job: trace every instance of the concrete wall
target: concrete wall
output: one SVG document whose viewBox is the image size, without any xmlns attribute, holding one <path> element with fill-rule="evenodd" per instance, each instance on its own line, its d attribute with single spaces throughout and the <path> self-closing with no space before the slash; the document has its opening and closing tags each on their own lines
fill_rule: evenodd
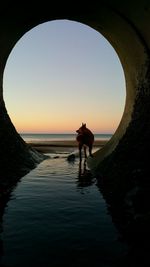
<svg viewBox="0 0 150 267">
<path fill-rule="evenodd" d="M 1 4 L 0 15 L 0 184 L 4 186 L 11 183 L 36 166 L 44 157 L 30 148 L 21 138 L 12 124 L 6 109 L 3 97 L 3 75 L 6 62 L 10 53 L 14 46 L 25 33 L 41 23 L 56 19 L 68 19 L 84 23 L 98 31 L 108 40 L 116 51 L 119 57 L 123 67 L 126 81 L 126 102 L 124 112 L 119 126 L 114 135 L 104 148 L 94 154 L 93 159 L 88 159 L 88 163 L 97 179 L 97 183 L 104 196 L 109 204 L 113 219 L 122 231 L 135 238 L 137 235 L 144 248 L 145 237 L 149 239 L 150 235 L 149 227 L 150 219 L 150 206 L 149 156 L 150 146 L 150 33 L 149 29 L 150 21 L 150 3 L 145 0 L 141 1 L 129 0 L 124 1 L 111 0 L 107 1 L 97 1 L 89 3 L 82 7 L 75 2 L 68 2 L 54 3 L 50 8 L 50 3 L 45 2 L 39 3 L 32 7 L 23 2 L 16 4 Z"/>
<path fill-rule="evenodd" d="M 139 136 L 143 136 L 143 117 L 147 126 L 144 131 L 148 130 L 149 126 L 145 119 L 145 113 L 140 114 L 141 108 L 145 110 L 145 101 L 149 96 L 149 44 L 150 41 L 148 27 L 150 20 L 150 11 L 148 2 L 143 0 L 140 4 L 135 1 L 127 1 L 123 2 L 114 1 L 107 1 L 107 5 L 103 2 L 91 5 L 87 4 L 85 7 L 73 6 L 63 2 L 62 6 L 54 5 L 50 8 L 45 4 L 37 6 L 33 8 L 25 5 L 11 5 L 3 4 L 3 12 L 1 8 L 0 25 L 0 85 L 0 111 L 1 117 L 0 138 L 1 156 L 0 161 L 2 169 L 5 157 L 5 166 L 10 164 L 10 156 L 14 158 L 16 163 L 20 164 L 17 158 L 17 149 L 15 152 L 15 143 L 23 143 L 17 135 L 6 110 L 3 98 L 3 73 L 7 59 L 16 42 L 29 30 L 41 23 L 56 19 L 68 19 L 77 21 L 86 24 L 100 32 L 110 42 L 117 53 L 123 66 L 126 82 L 126 103 L 124 113 L 118 129 L 112 138 L 102 150 L 94 154 L 94 159 L 88 163 L 92 169 L 97 169 L 103 159 L 112 153 L 116 147 L 120 146 L 120 142 L 125 134 L 129 131 L 130 138 L 132 134 L 131 125 L 133 120 L 137 120 L 134 126 L 134 137 L 131 141 L 137 144 Z M 20 152 L 23 156 L 26 145 L 20 146 Z M 129 141 L 125 140 L 125 148 L 130 152 L 130 147 L 126 146 Z M 14 135 L 9 134 L 13 129 Z M 146 143 L 145 139 L 140 142 Z M 9 155 L 12 150 L 14 154 Z M 135 135 L 137 130 L 137 139 Z M 137 112 L 139 113 L 137 118 Z M 24 165 L 26 160 L 24 159 Z"/>
</svg>

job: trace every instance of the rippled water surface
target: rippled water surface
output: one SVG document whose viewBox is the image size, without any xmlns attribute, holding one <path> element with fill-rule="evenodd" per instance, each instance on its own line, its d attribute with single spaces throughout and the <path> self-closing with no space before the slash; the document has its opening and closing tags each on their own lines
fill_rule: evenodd
<svg viewBox="0 0 150 267">
<path fill-rule="evenodd" d="M 81 176 L 78 159 L 72 164 L 67 161 L 65 157 L 61 158 L 51 158 L 44 161 L 35 169 L 22 178 L 13 192 L 10 200 L 7 205 L 3 219 L 3 231 L 1 235 L 3 249 L 2 264 L 13 267 L 17 266 L 21 267 L 28 266 L 47 267 L 64 266 L 77 267 L 81 266 L 102 267 L 115 266 L 126 252 L 126 246 L 118 240 L 118 233 L 107 210 L 106 204 L 96 184 L 96 179 L 90 176 L 88 170 L 82 166 L 82 173 L 86 174 Z"/>
</svg>

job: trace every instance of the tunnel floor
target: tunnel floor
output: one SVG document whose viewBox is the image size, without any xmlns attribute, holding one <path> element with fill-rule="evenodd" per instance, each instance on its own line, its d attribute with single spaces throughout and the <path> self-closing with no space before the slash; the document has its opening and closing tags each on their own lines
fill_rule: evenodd
<svg viewBox="0 0 150 267">
<path fill-rule="evenodd" d="M 96 180 L 90 173 L 84 162 L 80 170 L 78 158 L 74 163 L 69 163 L 66 159 L 66 154 L 61 154 L 59 158 L 49 158 L 38 165 L 38 167 L 22 178 L 12 193 L 4 213 L 2 226 L 1 241 L 2 245 L 1 260 L 1 264 L 12 266 L 63 266 L 104 266 L 122 266 L 127 253 L 127 245 L 123 242 L 119 240 L 119 234 L 112 221 L 111 216 L 108 212 L 106 203 L 97 185 Z"/>
</svg>

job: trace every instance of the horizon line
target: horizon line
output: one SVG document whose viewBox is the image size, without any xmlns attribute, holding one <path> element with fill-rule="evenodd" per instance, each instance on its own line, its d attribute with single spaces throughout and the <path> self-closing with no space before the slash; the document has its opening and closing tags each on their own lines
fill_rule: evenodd
<svg viewBox="0 0 150 267">
<path fill-rule="evenodd" d="M 17 132 L 20 134 L 77 134 L 74 132 L 60 132 L 62 133 L 58 132 Z M 103 135 L 107 134 L 112 135 L 115 133 L 109 132 L 95 132 L 93 131 L 94 134 L 105 134 Z"/>
</svg>

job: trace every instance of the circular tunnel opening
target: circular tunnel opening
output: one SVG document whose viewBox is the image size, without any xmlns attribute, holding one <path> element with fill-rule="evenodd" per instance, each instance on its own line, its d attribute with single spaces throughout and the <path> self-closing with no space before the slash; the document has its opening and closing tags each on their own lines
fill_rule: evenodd
<svg viewBox="0 0 150 267">
<path fill-rule="evenodd" d="M 124 220 L 127 210 L 127 229 L 123 221 L 123 229 L 125 229 L 125 236 L 133 234 L 133 238 L 136 242 L 137 249 L 137 236 L 140 231 L 144 237 L 147 236 L 149 225 L 148 208 L 149 199 L 148 180 L 146 179 L 148 171 L 148 160 L 146 152 L 149 144 L 149 89 L 149 36 L 147 31 L 146 31 L 149 19 L 149 9 L 142 4 L 131 5 L 127 2 L 119 4 L 110 2 L 106 4 L 98 4 L 98 8 L 90 5 L 90 12 L 86 11 L 87 4 L 83 10 L 71 6 L 68 13 L 61 10 L 59 6 L 51 11 L 50 15 L 44 4 L 38 14 L 24 5 L 24 13 L 21 6 L 15 17 L 12 11 L 9 15 L 7 10 L 3 9 L 5 20 L 1 19 L 1 68 L 0 108 L 1 112 L 1 136 L 6 138 L 1 138 L 1 149 L 0 154 L 1 162 L 1 177 L 6 177 L 2 174 L 8 169 L 8 173 L 9 181 L 13 172 L 18 172 L 18 168 L 23 169 L 26 167 L 31 170 L 34 165 L 30 164 L 28 160 L 29 153 L 26 154 L 26 146 L 22 148 L 22 144 L 15 131 L 12 133 L 13 126 L 10 122 L 3 100 L 3 92 L 2 87 L 3 71 L 6 60 L 15 42 L 26 32 L 39 22 L 58 17 L 77 18 L 79 21 L 86 22 L 99 32 L 105 36 L 116 50 L 122 63 L 126 78 L 127 95 L 125 111 L 122 119 L 116 132 L 108 143 L 106 151 L 103 155 L 97 153 L 97 173 L 101 175 L 102 171 L 105 179 L 103 185 L 106 193 L 108 193 L 108 203 L 110 200 L 110 191 L 111 193 L 111 198 L 121 205 L 118 210 L 114 210 L 114 221 L 118 223 L 118 213 L 120 221 L 120 212 L 125 208 Z M 7 88 L 4 84 L 4 94 L 8 111 L 17 130 L 20 131 L 11 114 L 6 95 Z M 141 256 L 141 246 L 139 246 L 140 252 L 135 254 Z M 130 224 L 128 214 L 132 215 L 131 216 Z M 143 243 L 143 236 L 139 243 Z M 21 155 L 25 155 L 22 159 L 20 162 Z M 143 250 L 148 251 L 145 247 L 143 245 Z M 114 207 L 114 201 L 112 201 L 112 207 Z M 14 105 L 20 100 L 17 99 Z M 100 126 L 100 119 L 98 124 Z"/>
<path fill-rule="evenodd" d="M 74 136 L 77 128 L 79 128 L 82 122 L 86 123 L 88 128 L 92 130 L 96 138 L 101 139 L 106 141 L 110 140 L 118 127 L 124 111 L 125 101 L 125 83 L 123 69 L 118 57 L 115 51 L 108 41 L 98 32 L 92 28 L 84 24 L 78 22 L 65 20 L 56 20 L 40 24 L 29 31 L 19 40 L 13 49 L 8 58 L 4 73 L 3 85 L 4 89 L 4 98 L 7 110 L 10 116 L 12 121 L 20 135 L 28 142 L 32 138 L 33 139 L 37 133 L 39 138 L 43 133 L 43 138 L 47 138 L 49 134 L 56 134 L 60 139 L 62 134 L 72 135 L 71 140 Z"/>
</svg>

